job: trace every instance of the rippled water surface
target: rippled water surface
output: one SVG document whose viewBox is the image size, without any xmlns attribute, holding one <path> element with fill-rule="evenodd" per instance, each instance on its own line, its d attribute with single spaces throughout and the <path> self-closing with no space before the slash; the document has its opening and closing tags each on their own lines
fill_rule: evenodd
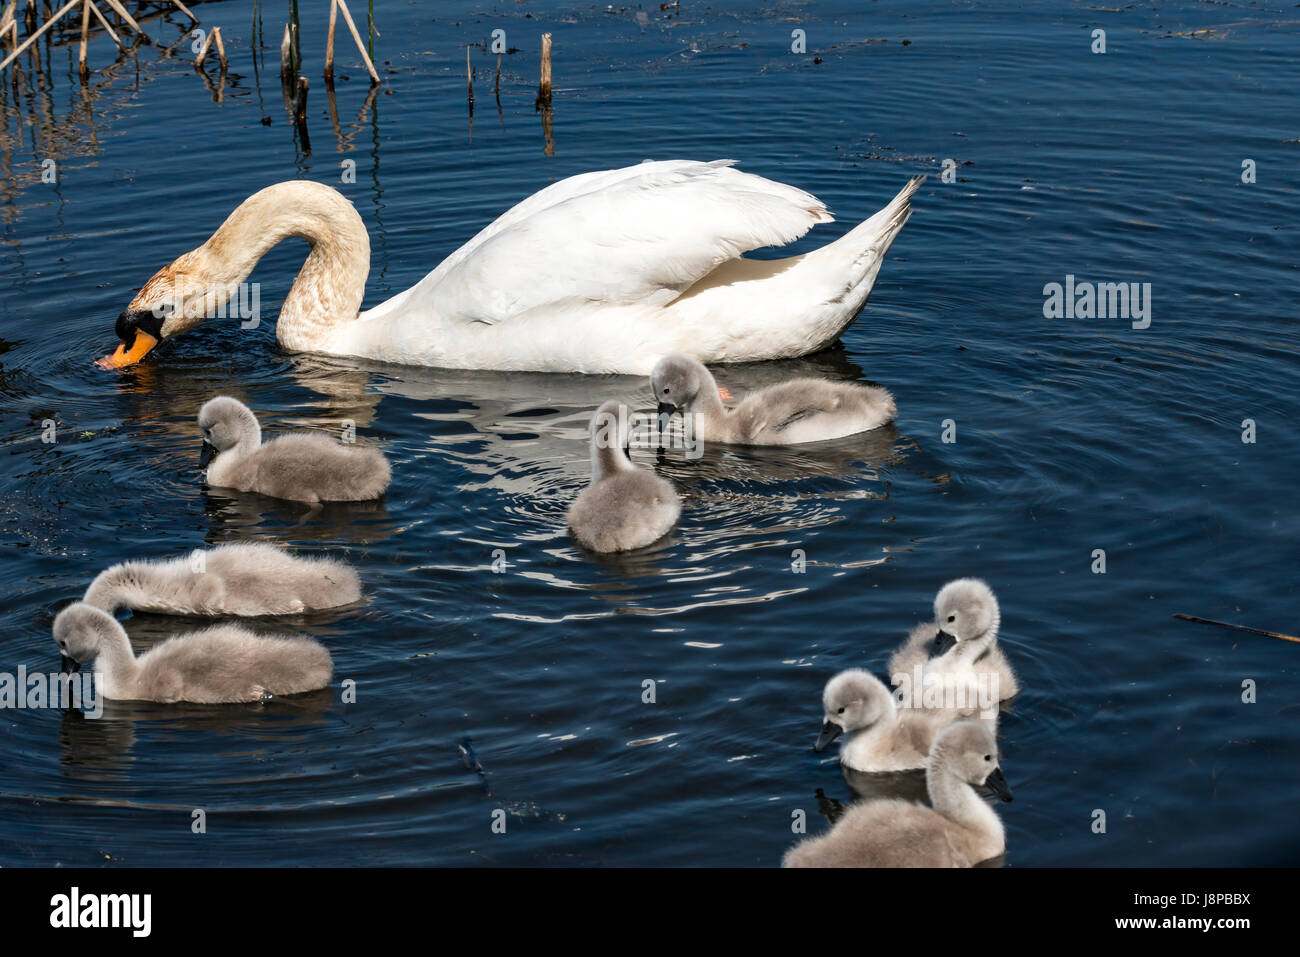
<svg viewBox="0 0 1300 957">
<path fill-rule="evenodd" d="M 950 577 L 983 575 L 1002 597 L 1005 646 L 1026 688 L 1002 718 L 1009 865 L 1299 863 L 1296 644 L 1172 618 L 1178 613 L 1296 632 L 1297 225 L 1299 12 L 1289 5 L 1171 3 L 1137 6 L 870 2 L 646 5 L 377 3 L 382 87 L 373 98 L 346 43 L 333 105 L 319 82 L 325 16 L 303 14 L 311 155 L 302 150 L 282 104 L 275 53 L 288 3 L 267 4 L 265 60 L 253 61 L 250 2 L 196 4 L 205 23 L 222 25 L 232 73 L 196 75 L 187 41 L 170 58 L 150 47 L 114 66 L 104 37 L 92 42 L 90 82 L 75 80 L 75 46 L 41 47 L 49 73 L 0 78 L 0 444 L 0 670 L 56 668 L 50 620 L 102 567 L 129 557 L 177 556 L 204 544 L 258 539 L 352 560 L 366 583 L 362 608 L 254 626 L 308 632 L 326 644 L 358 699 L 344 705 L 337 689 L 251 708 L 109 703 L 101 719 L 53 710 L 0 711 L 0 864 L 775 864 L 791 841 L 792 812 L 806 810 L 811 833 L 852 793 L 830 755 L 812 754 L 824 680 L 848 665 L 877 669 Z M 812 447 L 636 455 L 678 485 L 687 505 L 678 531 L 648 552 L 604 562 L 580 553 L 563 529 L 563 511 L 589 478 L 585 422 L 606 397 L 651 405 L 640 379 L 423 370 L 289 354 L 262 328 L 213 319 L 126 374 L 90 365 L 114 343 L 113 318 L 155 269 L 202 242 L 235 204 L 265 184 L 300 176 L 339 186 L 365 218 L 374 250 L 366 306 L 408 287 L 500 211 L 560 177 L 649 158 L 722 158 L 817 193 L 838 216 L 795 245 L 812 250 L 874 212 L 913 174 L 930 173 L 865 310 L 835 350 L 802 360 L 721 370 L 734 394 L 801 373 L 882 383 L 898 397 L 896 428 Z M 202 488 L 194 414 L 218 391 L 250 403 L 268 432 L 356 423 L 359 439 L 390 455 L 396 480 L 383 503 L 321 510 Z M 1116 319 L 1044 319 L 1043 286 L 1066 278 L 1151 283 L 1151 327 Z M 252 276 L 273 316 L 306 251 L 294 240 L 275 248 Z M 555 34 L 553 115 L 533 111 L 541 32 Z M 138 650 L 193 622 L 137 614 L 125 622 Z M 508 34 L 497 109 L 488 40 L 496 27 Z M 464 93 L 464 45 L 477 74 L 472 126 Z M 174 16 L 149 27 L 166 44 L 183 34 Z M 191 834 L 193 809 L 207 811 L 207 835 Z M 789 52 L 795 28 L 807 31 L 807 54 Z M 1095 28 L 1106 30 L 1107 53 L 1089 52 Z M 956 183 L 939 177 L 946 158 L 959 163 Z M 506 810 L 506 835 L 491 832 L 494 810 Z"/>
</svg>

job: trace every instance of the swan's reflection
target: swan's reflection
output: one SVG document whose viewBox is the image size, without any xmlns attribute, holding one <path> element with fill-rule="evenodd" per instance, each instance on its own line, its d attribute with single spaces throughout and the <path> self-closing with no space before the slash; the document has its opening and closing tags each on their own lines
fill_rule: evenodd
<svg viewBox="0 0 1300 957">
<path fill-rule="evenodd" d="M 58 737 L 61 753 L 61 763 L 67 775 L 84 780 L 118 780 L 122 771 L 135 760 L 137 732 L 148 725 L 152 733 L 167 732 L 180 736 L 199 734 L 205 738 L 265 736 L 268 728 L 297 735 L 307 728 L 324 724 L 337 696 L 334 689 L 326 688 L 305 694 L 272 699 L 264 703 L 209 705 L 183 703 L 171 704 L 137 701 L 103 700 L 103 713 L 97 718 L 89 718 L 79 709 L 71 708 L 64 710 Z"/>
<path fill-rule="evenodd" d="M 389 514 L 384 501 L 326 503 L 313 505 L 221 488 L 207 488 L 202 491 L 202 508 L 210 526 L 203 540 L 212 545 L 249 541 L 268 541 L 275 545 L 281 536 L 287 536 L 295 541 L 347 542 L 359 545 L 366 545 L 390 539 L 399 529 Z"/>
</svg>

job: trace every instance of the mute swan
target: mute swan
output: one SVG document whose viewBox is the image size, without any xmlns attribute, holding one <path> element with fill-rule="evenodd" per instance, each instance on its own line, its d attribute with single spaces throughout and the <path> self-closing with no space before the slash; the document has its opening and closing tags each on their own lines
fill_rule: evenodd
<svg viewBox="0 0 1300 957">
<path fill-rule="evenodd" d="M 784 854 L 782 867 L 970 867 L 1004 854 L 1006 834 L 997 813 L 978 796 L 971 785 L 982 784 L 993 790 L 1004 802 L 1013 798 L 998 764 L 996 742 L 988 729 L 977 722 L 959 721 L 942 730 L 932 746 L 925 776 L 932 808 L 897 799 L 872 800 L 853 805 L 827 834 L 803 840 Z"/>
<path fill-rule="evenodd" d="M 312 250 L 280 310 L 276 336 L 286 349 L 417 365 L 488 370 L 647 374 L 659 356 L 684 351 L 708 362 L 739 362 L 805 355 L 830 345 L 865 305 L 884 256 L 910 214 L 909 201 L 925 177 L 913 178 L 883 209 L 839 239 L 805 255 L 773 261 L 744 259 L 742 252 L 795 240 L 816 224 L 834 221 L 822 202 L 802 190 L 730 168 L 734 161 L 670 160 L 572 176 L 548 186 L 501 215 L 414 286 L 367 311 L 360 312 L 371 257 L 365 224 L 349 201 L 331 187 L 304 180 L 275 183 L 242 202 L 205 244 L 181 256 L 150 278 L 117 320 L 118 349 L 99 361 L 103 367 L 124 367 L 226 306 L 262 256 L 286 236 L 306 238 Z"/>
<path fill-rule="evenodd" d="M 996 642 L 1000 621 L 1000 607 L 992 590 L 982 579 L 964 578 L 949 582 L 939 591 L 934 604 L 935 622 L 914 627 L 905 643 L 892 656 L 889 663 L 891 681 L 902 675 L 913 676 L 917 665 L 921 665 L 923 675 L 949 675 L 973 689 L 983 677 L 986 682 L 996 677 L 999 700 L 1007 700 L 1019 693 L 1020 687 L 1015 673 Z"/>
<path fill-rule="evenodd" d="M 826 684 L 823 695 L 824 722 L 813 751 L 820 752 L 836 739 L 840 740 L 840 762 L 852 770 L 869 773 L 911 770 L 925 767 L 935 735 L 963 714 L 955 709 L 917 707 L 898 708 L 893 696 L 883 683 L 873 675 L 861 669 L 850 669 L 836 675 Z M 996 730 L 995 715 L 991 720 L 990 730 Z"/>
<path fill-rule="evenodd" d="M 62 610 L 53 621 L 53 637 L 61 652 L 63 671 L 77 672 L 83 662 L 94 661 L 93 671 L 101 677 L 100 693 L 108 699 L 204 703 L 255 702 L 272 695 L 291 695 L 319 689 L 327 686 L 332 674 L 332 661 L 328 651 L 313 639 L 258 636 L 238 626 L 221 625 L 170 638 L 136 659 L 125 630 L 109 613 L 84 603 L 75 603 Z"/>
<path fill-rule="evenodd" d="M 627 407 L 616 401 L 607 401 L 596 411 L 591 423 L 592 481 L 568 510 L 567 521 L 574 536 L 584 547 L 597 552 L 619 552 L 645 547 L 660 539 L 672 529 L 680 515 L 680 499 L 670 482 L 633 464 L 627 453 L 630 430 Z"/>
<path fill-rule="evenodd" d="M 152 612 L 195 615 L 283 615 L 350 604 L 360 599 L 360 583 L 356 572 L 344 563 L 329 559 L 299 558 L 265 542 L 222 545 L 206 551 L 197 549 L 190 556 L 158 561 L 129 561 L 115 565 L 98 574 L 86 592 L 83 601 L 111 613 L 123 607 Z"/>
<path fill-rule="evenodd" d="M 839 383 L 816 379 L 797 379 L 775 384 L 748 395 L 731 411 L 724 407 L 714 377 L 700 361 L 684 355 L 672 355 L 659 360 L 651 373 L 651 385 L 661 417 L 679 411 L 693 416 L 695 434 L 701 441 L 749 445 L 787 445 L 838 438 L 873 429 L 892 421 L 897 412 L 894 400 L 886 389 L 854 383 Z"/>
<path fill-rule="evenodd" d="M 390 465 L 379 450 L 342 444 L 318 433 L 305 432 L 291 433 L 261 444 L 261 431 L 255 415 L 243 404 L 229 396 L 219 396 L 203 404 L 197 420 L 204 439 L 200 465 L 207 467 L 207 481 L 211 485 L 261 493 L 273 497 L 312 503 L 372 500 L 384 494 L 391 479 Z"/>
</svg>

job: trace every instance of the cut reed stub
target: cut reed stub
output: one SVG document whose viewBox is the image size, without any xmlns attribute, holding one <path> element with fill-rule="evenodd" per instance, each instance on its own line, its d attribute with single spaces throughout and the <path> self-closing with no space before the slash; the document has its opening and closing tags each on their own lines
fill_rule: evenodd
<svg viewBox="0 0 1300 957">
<path fill-rule="evenodd" d="M 337 21 L 338 5 L 337 0 L 331 0 L 328 26 L 326 55 L 324 71 L 324 78 L 327 86 L 332 86 L 334 78 L 335 33 Z"/>
<path fill-rule="evenodd" d="M 293 103 L 293 115 L 300 139 L 300 143 L 303 153 L 309 155 L 311 151 L 310 140 L 307 125 L 307 115 L 306 111 L 309 83 L 306 76 L 298 76 Z"/>
<path fill-rule="evenodd" d="M 540 109 L 551 106 L 552 94 L 552 81 L 551 54 L 552 36 L 549 32 L 543 34 L 541 40 L 541 62 L 539 88 L 535 103 L 535 109 Z"/>
<path fill-rule="evenodd" d="M 473 81 L 472 69 L 470 59 L 470 50 L 468 46 L 466 48 L 466 63 L 467 79 L 468 101 L 471 112 L 474 104 Z"/>
</svg>

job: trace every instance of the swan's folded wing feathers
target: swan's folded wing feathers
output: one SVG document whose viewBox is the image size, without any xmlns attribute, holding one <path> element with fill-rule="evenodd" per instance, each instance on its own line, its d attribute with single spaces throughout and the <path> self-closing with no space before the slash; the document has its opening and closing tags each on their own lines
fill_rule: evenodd
<svg viewBox="0 0 1300 957">
<path fill-rule="evenodd" d="M 508 221 L 451 266 L 427 292 L 437 298 L 439 310 L 449 317 L 497 324 L 536 309 L 562 307 L 567 303 L 666 304 L 721 264 L 757 247 L 787 244 L 830 217 L 824 205 L 807 192 L 729 168 L 729 160 L 712 163 L 650 163 L 624 170 L 620 178 L 591 180 L 592 188 L 553 202 L 520 204 L 537 210 L 523 215 L 517 207 L 501 219 Z"/>
</svg>

